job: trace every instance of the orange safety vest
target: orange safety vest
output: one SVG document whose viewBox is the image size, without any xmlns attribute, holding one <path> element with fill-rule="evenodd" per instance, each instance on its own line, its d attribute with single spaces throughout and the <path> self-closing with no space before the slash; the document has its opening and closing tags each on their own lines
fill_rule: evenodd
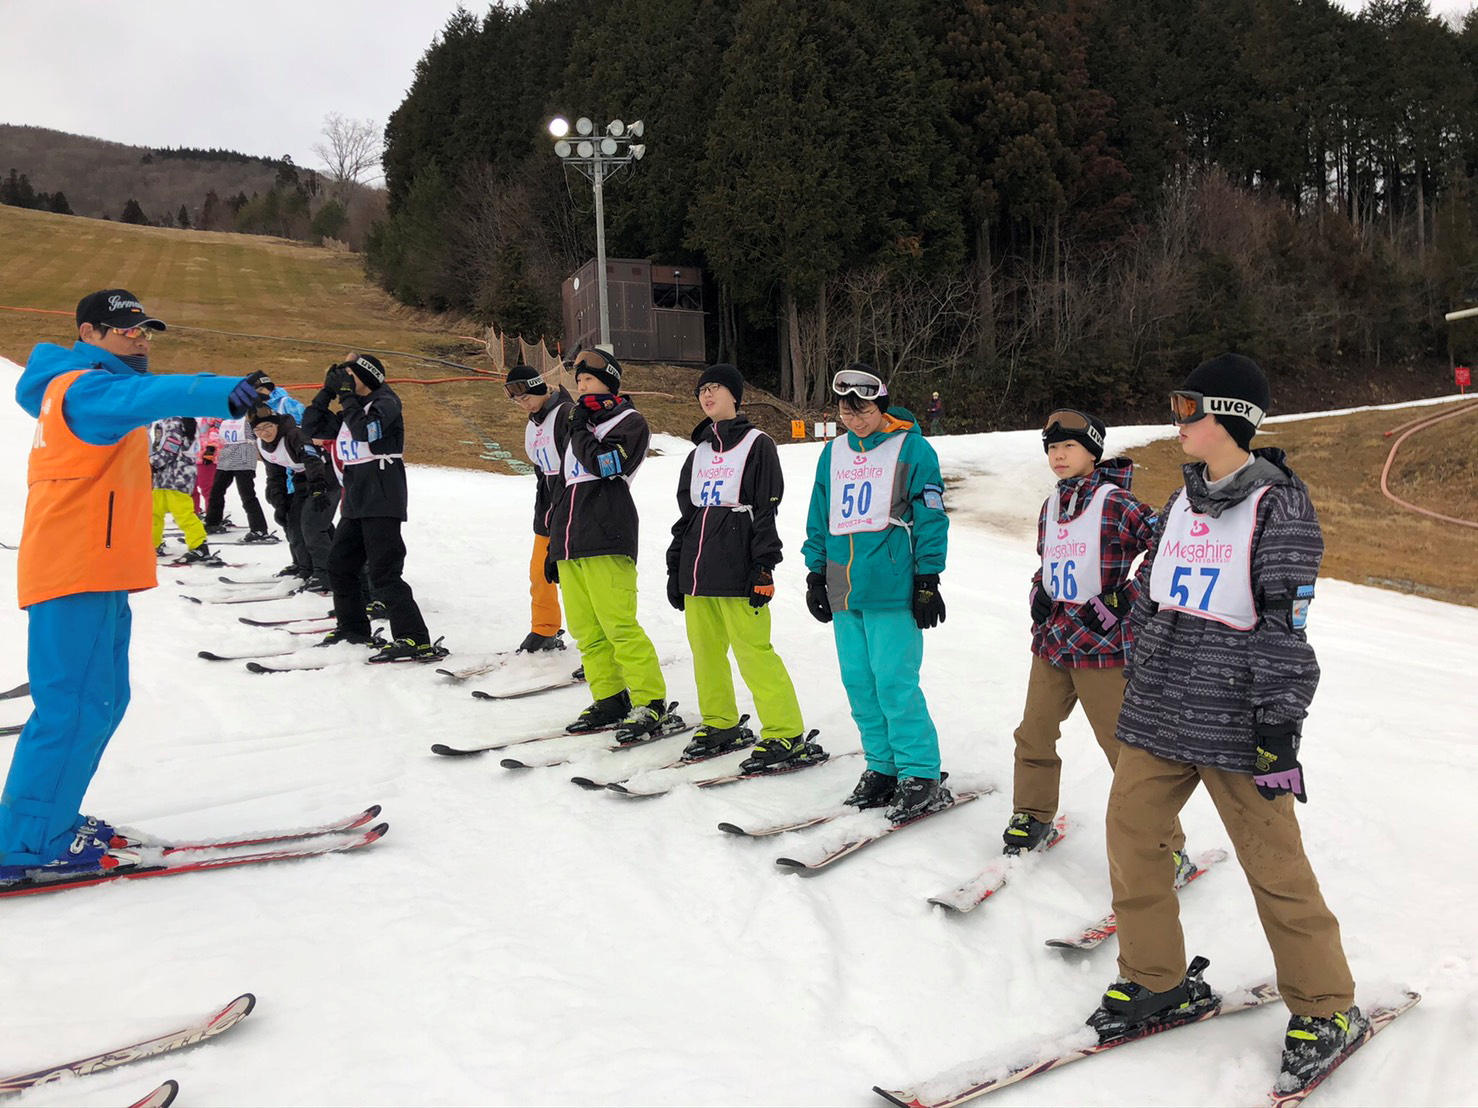
<svg viewBox="0 0 1478 1108">
<path fill-rule="evenodd" d="M 63 415 L 64 395 L 73 382 L 89 369 L 57 375 L 45 389 L 29 459 L 27 504 L 18 560 L 18 592 L 20 608 L 63 596 L 86 592 L 139 591 L 157 586 L 156 565 L 152 544 L 152 482 L 148 434 L 142 427 L 128 433 L 117 444 L 102 446 L 85 443 L 70 430 Z"/>
</svg>

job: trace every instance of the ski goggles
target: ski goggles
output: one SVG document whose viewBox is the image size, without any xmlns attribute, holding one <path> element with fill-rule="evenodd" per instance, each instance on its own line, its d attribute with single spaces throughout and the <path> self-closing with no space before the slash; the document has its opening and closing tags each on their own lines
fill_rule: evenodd
<svg viewBox="0 0 1478 1108">
<path fill-rule="evenodd" d="M 515 399 L 531 393 L 536 389 L 545 387 L 545 380 L 541 375 L 536 377 L 514 381 L 505 381 L 504 386 L 509 399 Z"/>
<path fill-rule="evenodd" d="M 1042 435 L 1044 442 L 1055 432 L 1084 433 L 1101 451 L 1104 446 L 1104 435 L 1094 426 L 1088 416 L 1080 411 L 1069 409 L 1060 409 L 1053 412 L 1048 416 L 1043 428 Z"/>
<path fill-rule="evenodd" d="M 1169 395 L 1173 421 L 1179 425 L 1198 421 L 1208 415 L 1240 418 L 1249 422 L 1257 429 L 1265 416 L 1263 409 L 1246 400 L 1222 397 L 1208 396 L 1199 392 L 1187 390 L 1176 390 Z"/>
<path fill-rule="evenodd" d="M 838 396 L 853 395 L 861 399 L 870 401 L 888 395 L 887 387 L 876 375 L 859 370 L 845 369 L 834 374 L 831 391 Z"/>
</svg>

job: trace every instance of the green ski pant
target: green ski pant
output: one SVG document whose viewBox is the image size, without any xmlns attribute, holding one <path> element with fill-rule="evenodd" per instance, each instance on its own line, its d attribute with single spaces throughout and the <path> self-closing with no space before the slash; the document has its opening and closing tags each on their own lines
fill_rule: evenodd
<svg viewBox="0 0 1478 1108">
<path fill-rule="evenodd" d="M 704 726 L 717 729 L 737 726 L 739 717 L 729 657 L 730 650 L 753 699 L 762 726 L 761 738 L 793 738 L 803 733 L 803 720 L 793 685 L 783 661 L 771 645 L 771 618 L 768 606 L 753 608 L 745 597 L 686 596 L 684 606 L 687 635 L 693 654 L 693 668 Z"/>
<path fill-rule="evenodd" d="M 628 688 L 633 706 L 666 699 L 666 689 L 655 648 L 637 620 L 637 576 L 635 563 L 630 557 L 611 555 L 558 561 L 558 573 L 568 630 L 579 648 L 592 695 L 597 701 Z"/>
</svg>

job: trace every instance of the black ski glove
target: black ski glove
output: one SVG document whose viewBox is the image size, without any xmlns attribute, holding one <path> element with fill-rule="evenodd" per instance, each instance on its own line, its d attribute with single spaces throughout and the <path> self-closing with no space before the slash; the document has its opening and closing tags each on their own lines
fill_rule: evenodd
<svg viewBox="0 0 1478 1108">
<path fill-rule="evenodd" d="M 757 609 L 766 605 L 773 599 L 775 591 L 772 572 L 768 567 L 755 567 L 750 574 L 749 581 L 750 590 L 748 601 L 750 606 Z"/>
<path fill-rule="evenodd" d="M 827 591 L 825 574 L 810 572 L 807 577 L 806 605 L 811 615 L 821 623 L 832 623 L 833 616 Z"/>
<path fill-rule="evenodd" d="M 552 584 L 559 584 L 559 576 L 557 566 L 557 561 L 551 556 L 547 556 L 544 565 L 544 576 L 547 583 Z"/>
<path fill-rule="evenodd" d="M 342 410 L 352 406 L 359 406 L 359 398 L 355 389 L 355 377 L 349 371 L 343 371 L 336 390 L 336 396 Z"/>
<path fill-rule="evenodd" d="M 683 611 L 685 604 L 685 596 L 679 584 L 677 575 L 673 573 L 667 577 L 667 596 L 669 604 L 676 610 Z"/>
<path fill-rule="evenodd" d="M 935 574 L 915 575 L 912 609 L 917 626 L 921 629 L 930 629 L 944 622 L 946 618 L 946 608 L 939 591 L 939 576 Z"/>
<path fill-rule="evenodd" d="M 1127 582 L 1090 599 L 1076 609 L 1084 626 L 1101 636 L 1107 636 L 1128 615 L 1130 604 L 1128 594 L 1129 586 Z"/>
<path fill-rule="evenodd" d="M 1034 584 L 1029 597 L 1031 618 L 1033 625 L 1039 625 L 1045 622 L 1050 616 L 1053 602 L 1051 598 L 1039 584 Z"/>
<path fill-rule="evenodd" d="M 1256 727 L 1257 747 L 1253 780 L 1264 799 L 1270 800 L 1291 792 L 1299 802 L 1307 802 L 1301 765 L 1297 758 L 1300 739 L 1298 723 L 1268 724 L 1258 723 Z"/>
</svg>

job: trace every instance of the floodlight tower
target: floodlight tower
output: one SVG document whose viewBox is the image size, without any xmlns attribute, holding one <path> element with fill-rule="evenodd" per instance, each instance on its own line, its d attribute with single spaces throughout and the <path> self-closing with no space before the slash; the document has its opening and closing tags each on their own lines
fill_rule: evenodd
<svg viewBox="0 0 1478 1108">
<path fill-rule="evenodd" d="M 643 158 L 647 147 L 640 141 L 644 134 L 644 123 L 639 120 L 629 125 L 618 119 L 607 124 L 605 136 L 594 137 L 595 125 L 590 118 L 581 116 L 573 125 L 577 136 L 569 140 L 570 124 L 559 116 L 549 122 L 548 129 L 555 141 L 554 151 L 564 164 L 574 166 L 593 183 L 597 239 L 597 264 L 599 315 L 599 346 L 611 354 L 606 265 L 603 202 L 603 184 L 605 179 L 624 167 Z"/>
</svg>

